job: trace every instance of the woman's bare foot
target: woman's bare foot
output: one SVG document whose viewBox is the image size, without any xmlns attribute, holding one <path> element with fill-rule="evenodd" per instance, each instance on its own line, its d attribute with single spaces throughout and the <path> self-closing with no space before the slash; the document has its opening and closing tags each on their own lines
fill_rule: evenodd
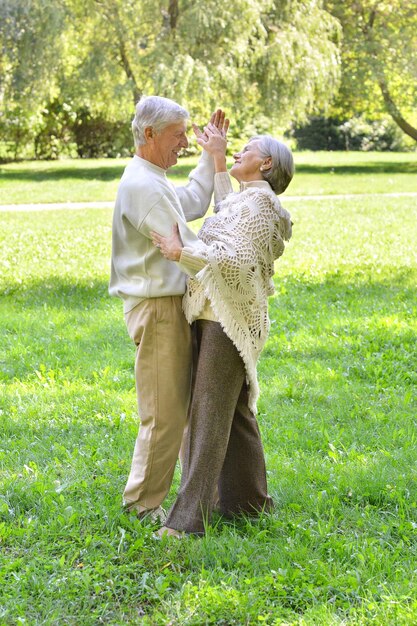
<svg viewBox="0 0 417 626">
<path fill-rule="evenodd" d="M 161 538 L 171 536 L 176 538 L 179 539 L 183 538 L 185 535 L 183 532 L 164 526 L 159 529 L 158 530 L 156 534 Z"/>
</svg>

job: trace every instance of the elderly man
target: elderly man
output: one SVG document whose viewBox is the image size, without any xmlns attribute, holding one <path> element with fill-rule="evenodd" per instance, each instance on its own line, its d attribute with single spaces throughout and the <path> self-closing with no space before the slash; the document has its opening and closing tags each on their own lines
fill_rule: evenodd
<svg viewBox="0 0 417 626">
<path fill-rule="evenodd" d="M 174 224 L 178 224 L 185 245 L 194 243 L 193 235 L 186 227 L 186 222 L 203 216 L 208 209 L 213 190 L 214 168 L 212 156 L 204 151 L 196 168 L 190 173 L 188 185 L 176 188 L 166 177 L 166 170 L 176 164 L 179 152 L 188 146 L 186 132 L 188 112 L 172 100 L 151 95 L 139 101 L 132 124 L 136 152 L 124 172 L 118 190 L 113 219 L 110 294 L 123 298 L 125 319 L 130 337 L 137 346 L 135 371 L 140 427 L 134 450 L 130 473 L 124 492 L 124 505 L 142 518 L 148 516 L 163 521 L 162 503 L 170 487 L 186 421 L 190 394 L 191 372 L 191 344 L 190 329 L 182 310 L 181 302 L 185 289 L 187 268 L 166 260 L 152 244 L 151 230 L 169 235 Z M 218 126 L 223 126 L 224 114 L 218 110 L 212 118 Z"/>
</svg>

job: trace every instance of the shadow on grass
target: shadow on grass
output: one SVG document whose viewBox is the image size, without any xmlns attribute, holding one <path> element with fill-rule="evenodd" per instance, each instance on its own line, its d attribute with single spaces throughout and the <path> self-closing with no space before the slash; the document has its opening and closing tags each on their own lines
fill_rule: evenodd
<svg viewBox="0 0 417 626">
<path fill-rule="evenodd" d="M 317 310 L 317 304 L 321 301 L 323 305 L 338 301 L 347 294 L 354 295 L 355 301 L 364 299 L 368 302 L 374 298 L 375 311 L 389 308 L 393 303 L 393 299 L 399 292 L 410 291 L 410 299 L 413 304 L 412 293 L 415 288 L 416 268 L 406 266 L 393 268 L 386 279 L 379 278 L 364 280 L 353 278 L 340 272 L 326 274 L 325 280 L 315 280 L 311 277 L 288 276 L 277 276 L 277 294 L 269 300 L 271 314 L 282 307 L 282 302 L 292 310 L 297 308 L 300 297 L 304 305 L 302 309 L 298 307 L 299 313 L 308 310 L 313 306 Z M 76 281 L 58 276 L 51 275 L 41 280 L 36 280 L 27 284 L 19 282 L 5 284 L 0 290 L 0 296 L 18 298 L 20 303 L 33 308 L 48 306 L 58 307 L 64 304 L 66 309 L 85 309 L 86 304 L 100 300 L 106 306 L 110 302 L 115 303 L 119 299 L 111 297 L 108 292 L 108 282 L 104 280 Z M 280 293 L 280 286 L 285 286 L 285 294 Z"/>
<path fill-rule="evenodd" d="M 417 162 L 388 162 L 370 162 L 361 164 L 349 165 L 336 165 L 332 166 L 326 165 L 318 165 L 302 164 L 296 165 L 296 169 L 297 173 L 319 174 L 327 174 L 331 173 L 340 175 L 347 174 L 353 175 L 358 174 L 412 174 L 417 173 Z"/>
<path fill-rule="evenodd" d="M 328 314 L 330 308 L 336 303 L 346 307 L 350 304 L 355 305 L 355 311 L 363 309 L 357 304 L 364 301 L 366 311 L 386 314 L 398 312 L 398 296 L 401 300 L 410 298 L 410 307 L 413 302 L 413 293 L 416 273 L 415 269 L 405 266 L 392 271 L 387 280 L 371 280 L 364 282 L 348 280 L 343 274 L 336 273 L 327 275 L 324 281 L 315 282 L 311 279 L 305 280 L 295 277 L 285 277 L 285 294 L 278 292 L 270 301 L 270 318 L 276 318 L 278 324 L 281 317 L 280 312 L 291 314 L 294 328 L 309 322 L 303 315 L 309 310 L 314 316 Z M 121 303 L 119 299 L 110 297 L 108 290 L 108 282 L 99 280 L 73 282 L 57 276 L 51 276 L 29 284 L 11 283 L 0 289 L 4 303 L 9 296 L 20 307 L 35 310 L 49 308 L 84 311 L 95 308 L 101 309 Z M 350 310 L 345 310 L 343 314 L 348 315 Z"/>
<path fill-rule="evenodd" d="M 112 181 L 120 179 L 126 166 L 126 162 L 119 165 L 115 165 L 98 167 L 90 167 L 82 168 L 82 164 L 75 167 L 54 167 L 44 170 L 39 170 L 23 168 L 19 169 L 7 170 L 0 168 L 1 175 L 3 182 L 38 182 L 68 180 L 68 179 L 88 181 Z M 188 164 L 183 165 L 179 164 L 169 171 L 169 176 L 175 178 L 182 178 L 186 177 L 193 167 Z"/>
<path fill-rule="evenodd" d="M 0 290 L 1 297 L 12 297 L 23 309 L 52 308 L 70 310 L 80 310 L 84 311 L 94 308 L 105 308 L 116 300 L 110 297 L 108 290 L 108 282 L 96 280 L 87 283 L 82 281 L 73 283 L 58 276 L 50 276 L 44 280 L 32 282 L 28 285 L 16 283 L 9 284 Z"/>
<path fill-rule="evenodd" d="M 72 168 L 58 167 L 45 170 L 31 170 L 26 168 L 9 170 L 2 170 L 1 173 L 3 181 L 18 182 L 22 182 L 26 181 L 31 182 L 56 181 L 64 179 L 89 180 L 97 180 L 106 181 L 119 179 L 124 171 L 125 164 L 121 164 L 120 166 L 116 166 L 89 168 L 76 167 Z"/>
<path fill-rule="evenodd" d="M 8 170 L 1 169 L 2 179 L 6 182 L 32 182 L 59 181 L 63 179 L 108 181 L 119 180 L 125 168 L 125 162 L 118 165 L 113 165 L 89 168 L 91 167 L 82 168 L 82 166 L 72 167 L 53 167 L 42 171 L 23 168 Z M 350 165 L 321 165 L 301 164 L 297 165 L 297 173 L 320 174 L 327 174 L 331 173 L 340 175 L 347 174 L 395 174 L 399 173 L 408 174 L 417 173 L 417 162 L 401 162 L 384 161 Z M 185 164 L 179 163 L 168 173 L 171 178 L 183 178 L 187 176 L 193 167 L 189 163 Z"/>
<path fill-rule="evenodd" d="M 319 165 L 301 164 L 296 166 L 297 173 L 326 174 L 332 173 L 340 175 L 347 174 L 382 174 L 386 173 L 395 174 L 399 173 L 408 174 L 417 173 L 417 162 L 404 162 L 400 163 L 386 161 L 388 162 L 371 162 L 353 165 L 336 165 L 332 166 L 326 165 L 321 166 Z"/>
</svg>

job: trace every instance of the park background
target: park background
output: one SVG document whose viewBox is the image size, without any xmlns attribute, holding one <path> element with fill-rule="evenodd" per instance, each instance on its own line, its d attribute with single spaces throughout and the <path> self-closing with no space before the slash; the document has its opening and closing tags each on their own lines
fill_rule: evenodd
<svg viewBox="0 0 417 626">
<path fill-rule="evenodd" d="M 413 1 L 238 0 L 234 3 L 132 0 L 4 0 L 0 2 L 0 220 L 0 624 L 237 625 L 408 625 L 417 623 L 417 443 L 416 439 L 417 325 L 417 152 L 417 17 Z M 144 93 L 174 97 L 189 109 L 193 119 L 202 125 L 214 107 L 222 104 L 231 118 L 230 154 L 255 132 L 272 132 L 293 147 L 297 173 L 281 200 L 294 220 L 294 234 L 276 268 L 276 293 L 270 300 L 271 334 L 258 367 L 261 386 L 259 420 L 265 448 L 269 484 L 277 511 L 256 521 L 216 519 L 203 539 L 154 540 L 154 528 L 121 511 L 121 498 L 138 426 L 133 375 L 134 350 L 125 330 L 120 301 L 108 297 L 112 207 L 119 179 L 132 151 L 130 125 L 135 101 Z M 195 142 L 169 175 L 176 184 L 184 183 L 199 154 Z M 167 504 L 173 501 L 179 478 L 178 471 Z"/>
</svg>

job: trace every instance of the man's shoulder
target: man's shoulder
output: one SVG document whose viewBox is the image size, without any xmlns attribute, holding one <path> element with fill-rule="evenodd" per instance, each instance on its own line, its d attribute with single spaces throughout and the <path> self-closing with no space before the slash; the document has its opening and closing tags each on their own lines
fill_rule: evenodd
<svg viewBox="0 0 417 626">
<path fill-rule="evenodd" d="M 150 169 L 148 169 L 138 162 L 131 161 L 127 166 L 121 179 L 119 185 L 119 194 L 127 195 L 134 194 L 139 196 L 144 199 L 151 197 L 164 195 L 165 191 L 166 183 L 163 177 L 158 175 Z"/>
<path fill-rule="evenodd" d="M 129 164 L 128 164 L 120 181 L 120 186 L 137 189 L 145 191 L 155 189 L 171 189 L 171 184 L 164 175 L 147 166 L 139 160 L 132 160 Z"/>
<path fill-rule="evenodd" d="M 154 206 L 165 196 L 169 196 L 172 192 L 168 182 L 162 178 L 153 174 L 153 172 L 144 168 L 135 168 L 134 171 L 127 172 L 121 179 L 118 190 L 116 203 L 123 211 L 131 209 L 143 211 L 148 211 Z"/>
</svg>

